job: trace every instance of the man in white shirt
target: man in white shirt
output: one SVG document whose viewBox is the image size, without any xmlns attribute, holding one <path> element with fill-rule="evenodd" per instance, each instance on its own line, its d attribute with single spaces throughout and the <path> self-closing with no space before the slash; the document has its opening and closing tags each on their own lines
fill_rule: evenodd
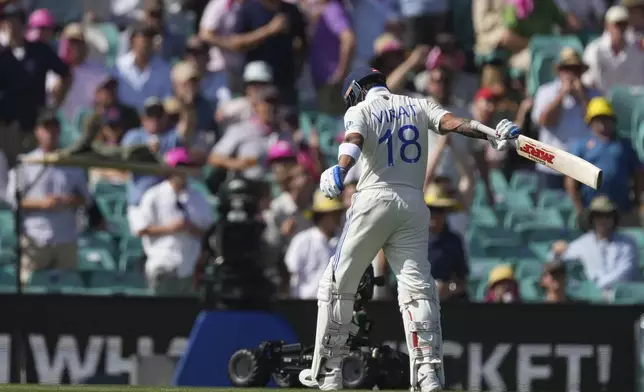
<svg viewBox="0 0 644 392">
<path fill-rule="evenodd" d="M 118 93 L 120 101 L 135 108 L 139 111 L 143 109 L 145 100 L 150 97 L 167 98 L 172 96 L 171 67 L 166 61 L 154 54 L 153 41 L 157 31 L 148 26 L 138 25 L 133 29 L 130 41 L 131 50 L 117 59 L 115 76 L 118 82 Z"/>
<path fill-rule="evenodd" d="M 613 6 L 607 12 L 605 18 L 605 31 L 601 36 L 590 43 L 586 48 L 584 54 L 584 61 L 590 67 L 582 78 L 585 84 L 596 87 L 605 94 L 613 85 L 644 85 L 644 50 L 639 43 L 632 42 L 627 39 L 628 17 L 628 9 L 622 6 Z"/>
<path fill-rule="evenodd" d="M 164 181 L 147 190 L 142 199 L 138 209 L 140 217 L 130 223 L 132 231 L 142 238 L 144 251 L 147 257 L 145 272 L 151 289 L 156 293 L 189 294 L 194 292 L 192 278 L 194 269 L 201 251 L 202 237 L 214 222 L 214 216 L 212 208 L 202 193 L 190 186 L 186 175 L 174 174 Z M 165 157 L 167 164 L 173 167 L 191 164 L 187 151 L 181 147 L 168 152 Z"/>
<path fill-rule="evenodd" d="M 102 65 L 90 63 L 87 59 L 88 49 L 83 28 L 79 23 L 71 23 L 65 27 L 60 38 L 66 42 L 67 48 L 66 58 L 73 76 L 73 80 L 64 102 L 60 108 L 68 121 L 72 121 L 78 110 L 91 105 L 93 101 L 98 87 L 107 78 L 108 74 Z M 49 72 L 47 76 L 47 89 L 49 93 L 60 84 L 60 77 L 54 73 Z"/>
<path fill-rule="evenodd" d="M 580 54 L 572 48 L 566 47 L 561 50 L 559 61 L 556 66 L 558 75 L 557 79 L 538 88 L 535 95 L 532 113 L 532 121 L 540 126 L 538 141 L 566 150 L 570 142 L 585 136 L 589 134 L 589 129 L 584 119 L 584 115 L 589 101 L 593 98 L 602 95 L 597 89 L 583 85 L 581 77 L 588 67 L 582 60 Z M 546 166 L 537 164 L 536 169 L 539 175 L 540 187 L 544 189 L 554 189 L 563 190 L 564 176 Z"/>
<path fill-rule="evenodd" d="M 341 225 L 344 207 L 341 201 L 337 199 L 328 199 L 319 191 L 315 193 L 312 209 L 314 226 L 295 235 L 286 253 L 285 263 L 290 275 L 290 294 L 292 298 L 301 299 L 316 299 L 317 295 L 319 282 L 329 261 L 335 252 L 338 241 L 337 233 Z"/>
<path fill-rule="evenodd" d="M 18 201 L 22 209 L 21 224 L 22 228 L 20 242 L 22 253 L 21 257 L 22 281 L 26 283 L 34 271 L 44 269 L 75 269 L 77 262 L 77 209 L 86 206 L 91 197 L 87 185 L 87 177 L 82 169 L 77 168 L 25 163 L 17 166 L 10 171 L 7 189 L 7 200 L 16 209 Z M 45 111 L 39 118 L 36 125 L 35 134 L 39 147 L 27 154 L 27 158 L 41 158 L 43 154 L 52 152 L 57 149 L 60 133 L 60 123 L 53 111 Z M 17 188 L 23 194 L 20 202 L 16 198 Z"/>
<path fill-rule="evenodd" d="M 266 62 L 260 61 L 253 61 L 246 65 L 243 72 L 244 96 L 236 98 L 226 102 L 219 107 L 216 114 L 216 121 L 223 127 L 227 127 L 237 123 L 249 120 L 253 114 L 253 110 L 252 106 L 258 91 L 264 87 L 272 84 L 273 80 L 273 73 L 271 68 Z"/>
<path fill-rule="evenodd" d="M 277 140 L 286 140 L 292 143 L 292 134 L 282 132 L 278 114 L 279 102 L 279 91 L 274 87 L 265 87 L 258 92 L 253 104 L 253 110 L 255 114 L 251 119 L 237 124 L 226 131 L 224 135 L 214 146 L 210 154 L 208 162 L 212 166 L 234 172 L 242 172 L 247 179 L 261 179 L 268 170 L 267 154 L 269 146 Z"/>
</svg>

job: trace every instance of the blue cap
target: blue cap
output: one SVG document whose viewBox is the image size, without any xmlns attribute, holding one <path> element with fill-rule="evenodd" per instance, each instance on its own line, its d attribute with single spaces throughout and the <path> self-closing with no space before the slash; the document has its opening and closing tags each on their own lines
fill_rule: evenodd
<svg viewBox="0 0 644 392">
<path fill-rule="evenodd" d="M 383 74 L 375 68 L 367 67 L 359 67 L 354 70 L 345 78 L 342 93 L 344 97 L 344 95 L 351 85 L 352 82 L 355 81 L 360 85 L 360 81 L 370 76 L 376 75 L 380 75 L 383 79 L 385 78 Z"/>
</svg>

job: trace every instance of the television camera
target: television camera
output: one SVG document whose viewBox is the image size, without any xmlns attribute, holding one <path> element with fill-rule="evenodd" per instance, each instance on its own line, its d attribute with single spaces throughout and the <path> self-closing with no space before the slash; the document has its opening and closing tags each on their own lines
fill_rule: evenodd
<svg viewBox="0 0 644 392">
<path fill-rule="evenodd" d="M 275 291 L 274 285 L 267 279 L 262 261 L 262 233 L 265 227 L 264 223 L 257 219 L 259 212 L 259 200 L 262 184 L 242 178 L 234 178 L 224 184 L 218 193 L 219 202 L 218 211 L 221 220 L 205 235 L 203 250 L 199 263 L 203 295 L 206 309 L 265 309 L 269 307 Z"/>
<path fill-rule="evenodd" d="M 409 389 L 409 358 L 407 354 L 395 350 L 386 345 L 374 346 L 370 344 L 368 336 L 373 323 L 363 307 L 373 296 L 374 286 L 384 286 L 384 277 L 374 277 L 374 269 L 370 265 L 361 279 L 356 296 L 353 322 L 357 327 L 349 339 L 350 353 L 343 361 L 343 386 L 348 389 L 372 389 L 375 385 L 380 389 Z M 228 365 L 228 375 L 232 384 L 237 387 L 265 387 L 272 378 L 277 387 L 292 388 L 301 386 L 298 378 L 299 372 L 312 366 L 314 346 L 305 346 L 300 343 L 287 344 L 283 341 L 264 341 L 256 349 L 242 349 L 235 352 L 230 359 Z"/>
</svg>

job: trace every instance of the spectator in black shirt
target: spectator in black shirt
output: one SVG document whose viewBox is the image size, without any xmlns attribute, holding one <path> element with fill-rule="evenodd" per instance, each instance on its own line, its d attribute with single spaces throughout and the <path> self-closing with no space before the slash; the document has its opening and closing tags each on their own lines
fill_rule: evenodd
<svg viewBox="0 0 644 392">
<path fill-rule="evenodd" d="M 428 257 L 431 264 L 431 274 L 436 281 L 438 293 L 441 302 L 457 300 L 468 300 L 466 282 L 469 269 L 461 236 L 451 231 L 447 224 L 447 214 L 459 206 L 459 202 L 443 188 L 436 184 L 431 184 L 425 197 L 425 201 L 430 210 L 430 221 L 429 225 L 430 237 L 428 248 Z"/>
<path fill-rule="evenodd" d="M 0 13 L 0 26 L 2 33 L 3 41 L 0 46 L 0 106 L 0 128 L 3 136 L 0 140 L 0 146 L 4 151 L 11 166 L 14 162 L 17 154 L 31 150 L 35 147 L 35 140 L 32 133 L 38 113 L 47 106 L 45 86 L 47 72 L 52 71 L 60 76 L 60 81 L 52 95 L 51 107 L 57 109 L 64 100 L 71 83 L 71 75 L 68 67 L 47 44 L 40 42 L 30 42 L 25 40 L 25 27 L 26 13 L 16 4 L 12 3 L 4 7 Z"/>
<path fill-rule="evenodd" d="M 259 40 L 252 46 L 248 45 L 245 59 L 246 64 L 253 61 L 264 61 L 271 66 L 274 73 L 274 83 L 279 89 L 282 100 L 286 105 L 297 104 L 297 96 L 295 85 L 300 74 L 303 57 L 307 47 L 306 32 L 306 21 L 296 5 L 280 0 L 249 0 L 244 2 L 236 22 L 235 31 L 238 35 L 247 36 L 254 33 L 262 31 L 268 27 L 275 27 L 274 34 Z"/>
</svg>

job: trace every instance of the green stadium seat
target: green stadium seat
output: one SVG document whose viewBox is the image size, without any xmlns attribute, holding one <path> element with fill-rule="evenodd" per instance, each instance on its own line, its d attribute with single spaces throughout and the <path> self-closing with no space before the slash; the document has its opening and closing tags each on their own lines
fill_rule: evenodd
<svg viewBox="0 0 644 392">
<path fill-rule="evenodd" d="M 539 187 L 538 178 L 536 172 L 526 171 L 516 171 L 512 176 L 509 185 L 511 190 L 529 193 L 538 193 Z"/>
<path fill-rule="evenodd" d="M 543 302 L 544 296 L 544 292 L 540 285 L 540 277 L 531 276 L 520 280 L 519 283 L 519 294 L 523 302 Z"/>
<path fill-rule="evenodd" d="M 537 204 L 537 209 L 556 209 L 567 216 L 574 210 L 574 205 L 572 201 L 568 195 L 564 191 L 545 189 L 539 192 Z"/>
<path fill-rule="evenodd" d="M 488 257 L 486 253 L 485 249 L 475 237 L 471 236 L 467 236 L 466 247 L 467 245 L 467 254 L 470 259 L 475 258 L 483 258 Z"/>
<path fill-rule="evenodd" d="M 565 47 L 572 47 L 581 54 L 584 52 L 584 46 L 578 37 L 574 36 L 537 35 L 532 37 L 529 44 L 529 48 L 531 55 L 531 65 L 527 83 L 528 93 L 533 96 L 539 86 L 554 80 L 555 76 L 554 69 L 554 65 L 558 59 L 561 49 Z"/>
<path fill-rule="evenodd" d="M 510 189 L 507 180 L 505 176 L 501 171 L 496 169 L 489 170 L 489 177 L 490 183 L 493 189 L 497 193 L 505 193 Z"/>
<path fill-rule="evenodd" d="M 121 253 L 134 252 L 143 253 L 143 247 L 141 239 L 139 237 L 129 236 L 124 236 L 121 240 L 119 244 L 119 249 Z"/>
<path fill-rule="evenodd" d="M 89 107 L 84 107 L 76 111 L 72 120 L 71 119 L 71 124 L 75 129 L 82 130 L 87 119 L 94 114 L 93 108 Z"/>
<path fill-rule="evenodd" d="M 78 269 L 81 271 L 108 270 L 108 271 L 115 270 L 117 266 L 114 258 L 110 252 L 106 249 L 100 248 L 79 248 L 78 255 Z"/>
<path fill-rule="evenodd" d="M 574 260 L 568 260 L 564 262 L 569 280 L 576 281 L 587 281 L 587 276 L 586 278 L 585 270 L 583 265 L 580 261 Z"/>
<path fill-rule="evenodd" d="M 112 220 L 112 218 L 125 217 L 126 213 L 127 200 L 124 194 L 112 194 L 110 195 L 104 195 L 95 198 L 96 204 L 98 208 L 103 215 L 107 220 Z"/>
<path fill-rule="evenodd" d="M 13 294 L 17 292 L 17 288 L 15 284 L 11 285 L 12 284 L 0 284 L 0 294 Z"/>
<path fill-rule="evenodd" d="M 23 287 L 23 293 L 33 295 L 46 295 L 52 293 L 59 293 L 63 291 L 61 288 L 61 290 L 55 289 L 50 290 L 48 287 L 38 286 L 27 286 Z"/>
<path fill-rule="evenodd" d="M 536 243 L 528 243 L 529 248 L 535 255 L 540 261 L 544 262 L 548 261 L 548 257 L 551 250 L 552 242 L 538 242 Z"/>
<path fill-rule="evenodd" d="M 458 26 L 458 28 L 453 29 L 459 48 L 460 48 L 467 52 L 471 51 L 473 49 L 475 42 L 475 34 L 472 19 L 472 2 L 476 0 L 450 0 L 450 13 L 452 26 Z"/>
<path fill-rule="evenodd" d="M 635 131 L 637 127 L 633 128 L 633 116 L 638 103 L 641 101 L 644 96 L 644 86 L 616 85 L 610 88 L 606 94 L 608 99 L 611 103 L 615 111 L 617 119 L 617 125 L 618 131 L 621 135 L 630 137 L 631 131 Z"/>
<path fill-rule="evenodd" d="M 124 272 L 143 272 L 145 256 L 142 250 L 140 251 L 126 251 L 121 253 L 119 261 L 119 271 Z"/>
<path fill-rule="evenodd" d="M 507 245 L 499 243 L 491 245 L 485 246 L 485 250 L 486 254 L 492 257 L 497 257 L 502 258 L 507 260 L 510 259 L 524 258 L 537 259 L 537 255 L 534 254 L 531 249 L 525 246 L 524 244 L 520 245 Z"/>
<path fill-rule="evenodd" d="M 614 293 L 613 302 L 617 304 L 644 304 L 644 282 L 623 282 L 615 285 L 614 289 Z"/>
<path fill-rule="evenodd" d="M 632 140 L 633 146 L 637 153 L 640 160 L 644 160 L 644 121 L 642 121 L 636 129 L 632 136 Z"/>
<path fill-rule="evenodd" d="M 94 249 L 103 249 L 108 252 L 109 252 L 112 257 L 115 257 L 118 253 L 117 245 L 113 236 L 111 233 L 104 231 L 89 231 L 81 235 L 78 242 L 79 249 L 89 248 Z"/>
<path fill-rule="evenodd" d="M 29 277 L 28 286 L 33 287 L 41 287 L 46 289 L 51 292 L 55 292 L 62 291 L 70 291 L 74 289 L 84 289 L 85 286 L 83 281 L 79 274 L 75 271 L 49 270 L 37 270 Z"/>
<path fill-rule="evenodd" d="M 543 265 L 538 259 L 534 259 L 528 260 L 524 259 L 518 261 L 515 265 L 515 275 L 517 279 L 538 278 L 542 275 L 543 271 Z"/>
<path fill-rule="evenodd" d="M 504 227 L 521 232 L 528 230 L 533 227 L 547 227 L 565 229 L 565 223 L 560 213 L 555 209 L 544 209 L 542 210 L 513 210 L 509 211 L 505 218 Z"/>
<path fill-rule="evenodd" d="M 99 28 L 105 37 L 107 41 L 108 45 L 108 51 L 106 55 L 105 65 L 109 68 L 113 67 L 117 58 L 119 49 L 120 41 L 120 34 L 117 26 L 112 23 L 106 22 L 100 24 Z"/>
<path fill-rule="evenodd" d="M 315 112 L 301 111 L 299 117 L 299 127 L 308 141 L 310 137 L 315 127 L 315 118 L 316 114 Z"/>
<path fill-rule="evenodd" d="M 16 284 L 16 280 L 15 265 L 11 266 L 12 265 L 5 265 L 1 267 L 0 268 L 0 285 L 14 285 Z"/>
<path fill-rule="evenodd" d="M 577 214 L 576 211 L 572 211 L 574 212 L 571 212 L 567 220 L 567 226 L 569 230 L 574 231 L 578 231 L 580 230 L 579 223 L 579 219 Z"/>
<path fill-rule="evenodd" d="M 131 272 L 99 271 L 95 271 L 89 276 L 88 287 L 93 288 L 107 288 L 116 292 L 121 291 L 127 288 L 142 289 L 146 289 L 146 283 L 142 274 Z"/>
<path fill-rule="evenodd" d="M 472 301 L 480 302 L 484 299 L 483 298 L 479 298 L 479 288 L 480 286 L 485 284 L 485 280 L 483 279 L 468 279 L 467 284 L 467 288 L 469 296 Z"/>
<path fill-rule="evenodd" d="M 0 233 L 5 234 L 10 234 L 15 235 L 15 218 L 14 214 L 12 210 L 2 209 L 4 210 L 0 210 Z"/>
<path fill-rule="evenodd" d="M 480 206 L 476 207 L 472 210 L 470 223 L 472 226 L 483 227 L 495 227 L 499 226 L 499 221 L 494 211 L 488 207 Z"/>
<path fill-rule="evenodd" d="M 503 264 L 504 260 L 501 258 L 488 258 L 484 259 L 470 259 L 470 273 L 469 277 L 472 279 L 479 279 L 487 281 L 490 271 L 499 264 Z"/>
<path fill-rule="evenodd" d="M 633 227 L 631 228 L 623 228 L 619 230 L 619 232 L 632 238 L 635 242 L 639 250 L 644 250 L 644 228 L 638 227 Z"/>
<path fill-rule="evenodd" d="M 58 112 L 58 118 L 61 125 L 59 145 L 62 147 L 66 147 L 72 145 L 76 140 L 80 138 L 81 133 L 80 129 L 74 126 L 71 121 L 73 119 L 68 119 L 63 113 L 60 109 Z"/>
<path fill-rule="evenodd" d="M 482 229 L 473 228 L 472 235 L 475 240 L 480 241 L 481 246 L 485 247 L 497 245 L 506 246 L 519 246 L 523 244 L 520 237 L 517 233 L 510 229 L 502 227 L 490 227 L 488 228 L 480 228 Z"/>
<path fill-rule="evenodd" d="M 125 185 L 118 184 L 114 184 L 109 182 L 104 181 L 100 181 L 95 184 L 93 192 L 96 198 L 107 197 L 113 197 L 126 198 L 126 189 Z"/>
<path fill-rule="evenodd" d="M 12 249 L 4 249 L 0 250 L 0 266 L 7 265 L 15 265 L 16 261 L 17 261 L 17 257 L 14 250 Z"/>
<path fill-rule="evenodd" d="M 496 200 L 495 209 L 501 211 L 507 212 L 508 211 L 521 211 L 530 210 L 534 209 L 534 204 L 530 195 L 530 194 L 525 192 L 508 190 L 507 192 L 501 194 L 501 198 Z"/>
<path fill-rule="evenodd" d="M 606 299 L 602 292 L 593 282 L 587 281 L 578 281 L 572 280 L 567 283 L 566 291 L 567 295 L 574 299 L 587 301 L 597 303 L 606 302 Z"/>
<path fill-rule="evenodd" d="M 123 290 L 123 294 L 127 296 L 140 297 L 146 297 L 155 296 L 155 294 L 150 290 L 146 288 L 147 289 L 137 288 L 127 288 Z"/>
</svg>

